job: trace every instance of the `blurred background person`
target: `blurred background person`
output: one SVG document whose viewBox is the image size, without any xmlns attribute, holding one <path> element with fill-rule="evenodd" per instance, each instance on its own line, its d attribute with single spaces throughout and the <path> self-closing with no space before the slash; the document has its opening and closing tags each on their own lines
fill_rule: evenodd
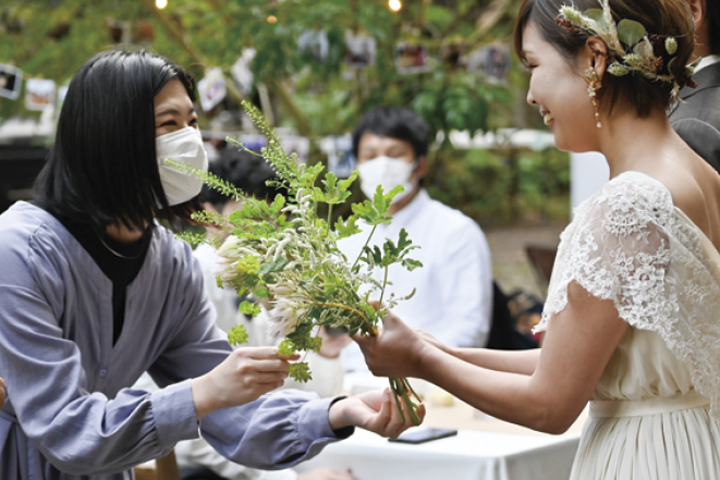
<svg viewBox="0 0 720 480">
<path fill-rule="evenodd" d="M 720 2 L 716 0 L 686 0 L 692 11 L 695 27 L 695 46 L 691 60 L 702 59 L 695 69 L 693 80 L 697 84 L 694 88 L 689 85 L 681 89 L 679 96 L 683 101 L 675 104 L 669 116 L 672 126 L 683 139 L 697 153 L 720 172 Z"/>
<path fill-rule="evenodd" d="M 386 192 L 398 185 L 403 185 L 404 192 L 396 196 L 389 212 L 393 219 L 390 225 L 380 224 L 376 230 L 369 246 L 382 245 L 386 238 L 396 241 L 403 227 L 414 244 L 422 247 L 411 252 L 410 257 L 420 260 L 424 266 L 410 272 L 399 265 L 391 265 L 388 277 L 391 281 L 386 296 L 393 292 L 397 297 L 406 296 L 416 289 L 415 296 L 400 303 L 393 309 L 414 328 L 424 330 L 452 347 L 485 346 L 490 330 L 493 292 L 491 254 L 484 234 L 475 221 L 460 212 L 430 198 L 421 183 L 428 170 L 427 156 L 429 149 L 428 126 L 420 116 L 405 107 L 380 106 L 363 115 L 353 133 L 353 153 L 357 156 L 361 190 L 370 199 L 380 184 Z M 363 233 L 341 240 L 339 247 L 351 262 L 360 254 L 367 237 Z M 366 371 L 365 362 L 357 346 L 353 344 L 343 351 L 342 358 L 346 370 Z M 377 280 L 382 281 L 384 272 L 378 268 L 372 273 Z"/>
</svg>

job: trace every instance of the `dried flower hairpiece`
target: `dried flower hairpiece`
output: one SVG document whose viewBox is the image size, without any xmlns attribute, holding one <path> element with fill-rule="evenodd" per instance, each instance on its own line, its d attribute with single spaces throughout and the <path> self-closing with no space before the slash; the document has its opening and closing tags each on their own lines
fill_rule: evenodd
<svg viewBox="0 0 720 480">
<path fill-rule="evenodd" d="M 571 6 L 562 6 L 556 20 L 559 25 L 570 31 L 580 30 L 601 38 L 607 44 L 609 62 L 608 73 L 618 77 L 636 72 L 648 79 L 671 83 L 673 87 L 671 93 L 672 99 L 676 98 L 681 87 L 686 85 L 696 87 L 691 77 L 694 73 L 695 64 L 686 66 L 680 74 L 673 73 L 673 64 L 677 59 L 675 55 L 678 48 L 677 40 L 671 36 L 662 37 L 658 35 L 649 35 L 642 24 L 633 20 L 623 19 L 616 24 L 613 19 L 608 0 L 600 0 L 603 9 L 589 9 L 582 13 Z"/>
</svg>

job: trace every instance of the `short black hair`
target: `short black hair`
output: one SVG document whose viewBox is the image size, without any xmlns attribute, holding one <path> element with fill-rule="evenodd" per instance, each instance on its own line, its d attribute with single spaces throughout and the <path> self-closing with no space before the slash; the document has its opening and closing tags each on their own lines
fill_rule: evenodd
<svg viewBox="0 0 720 480">
<path fill-rule="evenodd" d="M 73 77 L 60 113 L 54 145 L 34 187 L 34 195 L 39 204 L 55 215 L 76 222 L 90 224 L 99 229 L 118 222 L 130 227 L 140 228 L 151 223 L 154 217 L 164 218 L 172 224 L 189 218 L 190 214 L 200 207 L 197 199 L 173 207 L 169 206 L 161 184 L 156 157 L 154 98 L 170 80 L 180 79 L 191 100 L 195 101 L 195 86 L 190 73 L 166 58 L 144 51 L 114 51 L 100 52 L 86 62 Z"/>
<path fill-rule="evenodd" d="M 277 174 L 267 162 L 260 156 L 244 150 L 239 150 L 233 145 L 225 143 L 219 150 L 219 157 L 214 161 L 210 163 L 209 171 L 221 179 L 227 181 L 245 193 L 259 199 L 273 200 L 279 194 L 286 195 L 286 190 L 275 184 L 267 185 L 268 180 L 278 180 Z M 224 205 L 230 198 L 216 190 L 204 186 L 202 194 L 202 198 L 207 201 L 213 203 L 216 207 Z"/>
<path fill-rule="evenodd" d="M 708 41 L 711 53 L 714 55 L 720 54 L 720 0 L 705 0 L 705 16 L 704 21 L 707 22 L 708 35 L 709 37 Z"/>
<path fill-rule="evenodd" d="M 357 159 L 359 144 L 362 136 L 367 132 L 380 136 L 397 139 L 408 142 L 412 147 L 416 157 L 427 155 L 429 148 L 429 129 L 427 124 L 421 116 L 407 108 L 395 106 L 381 106 L 372 109 L 361 117 L 352 135 L 352 146 L 354 155 Z"/>
</svg>

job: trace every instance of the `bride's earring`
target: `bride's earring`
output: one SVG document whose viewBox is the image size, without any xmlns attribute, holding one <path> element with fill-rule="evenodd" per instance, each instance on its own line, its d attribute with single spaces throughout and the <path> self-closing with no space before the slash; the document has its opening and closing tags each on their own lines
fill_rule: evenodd
<svg viewBox="0 0 720 480">
<path fill-rule="evenodd" d="M 595 111 L 596 126 L 600 128 L 602 127 L 599 114 L 598 108 L 598 104 L 596 96 L 597 91 L 602 87 L 601 82 L 595 70 L 591 65 L 585 72 L 584 79 L 588 84 L 588 94 Z"/>
</svg>

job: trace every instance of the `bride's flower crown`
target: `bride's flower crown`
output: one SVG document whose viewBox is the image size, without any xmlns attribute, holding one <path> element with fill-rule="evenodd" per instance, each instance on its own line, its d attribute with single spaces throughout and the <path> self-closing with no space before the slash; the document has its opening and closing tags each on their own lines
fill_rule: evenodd
<svg viewBox="0 0 720 480">
<path fill-rule="evenodd" d="M 697 62 L 682 69 L 679 74 L 674 72 L 673 65 L 677 59 L 675 55 L 678 47 L 677 40 L 670 36 L 649 35 L 642 24 L 633 20 L 623 19 L 616 24 L 613 19 L 608 0 L 600 0 L 603 9 L 589 9 L 582 13 L 571 6 L 562 6 L 556 22 L 569 31 L 583 31 L 591 35 L 600 37 L 608 47 L 609 65 L 606 72 L 618 77 L 636 72 L 648 79 L 672 84 L 671 96 L 676 99 L 680 88 L 686 85 L 695 87 L 692 77 Z"/>
</svg>

